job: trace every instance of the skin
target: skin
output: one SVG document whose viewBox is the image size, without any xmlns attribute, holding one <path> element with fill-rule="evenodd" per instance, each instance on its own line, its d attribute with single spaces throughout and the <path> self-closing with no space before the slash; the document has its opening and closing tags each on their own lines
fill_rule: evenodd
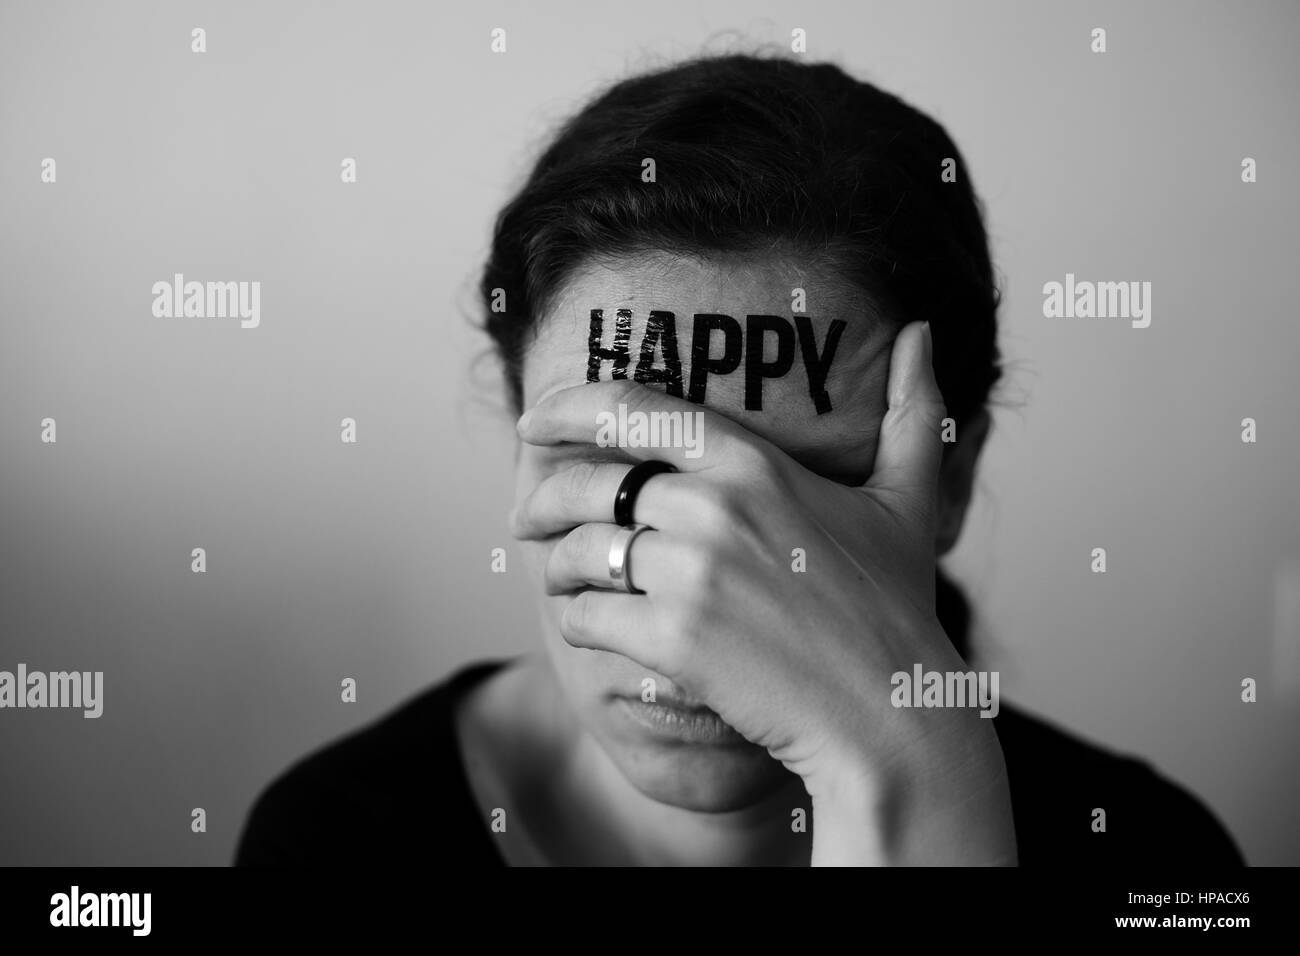
<svg viewBox="0 0 1300 956">
<path fill-rule="evenodd" d="M 512 531 L 522 542 L 540 599 L 545 654 L 526 656 L 479 687 L 460 707 L 458 729 L 472 787 L 485 813 L 505 807 L 509 824 L 498 845 L 514 863 L 731 864 L 1013 864 L 1015 846 L 1004 762 L 992 725 L 973 709 L 897 709 L 890 704 L 890 675 L 899 670 L 967 670 L 934 616 L 934 563 L 958 538 L 988 420 L 981 415 L 949 446 L 938 438 L 945 407 L 933 378 L 927 334 L 917 322 L 896 334 L 866 298 L 807 263 L 782 257 L 697 259 L 649 252 L 576 270 L 542 317 L 526 358 Z M 633 309 L 633 357 L 651 307 L 677 313 L 684 373 L 690 377 L 690 316 L 697 312 L 790 315 L 791 288 L 805 287 L 819 344 L 835 317 L 848 321 L 826 383 L 834 408 L 817 415 L 800 359 L 786 377 L 765 381 L 763 410 L 745 410 L 743 371 L 711 378 L 702 407 L 630 381 L 586 383 L 589 309 Z M 704 412 L 703 456 L 689 460 L 681 449 L 597 447 L 596 416 L 622 404 L 630 410 Z M 668 742 L 628 718 L 617 697 L 637 697 L 649 676 L 660 694 L 709 707 L 745 739 L 723 744 Z M 636 520 L 652 527 L 635 540 L 630 558 L 641 596 L 612 589 L 607 567 L 615 490 L 634 462 L 648 457 L 671 461 L 680 473 L 652 477 L 636 500 Z M 808 573 L 792 573 L 791 549 L 806 552 Z M 790 825 L 798 808 L 812 818 L 805 833 Z"/>
</svg>

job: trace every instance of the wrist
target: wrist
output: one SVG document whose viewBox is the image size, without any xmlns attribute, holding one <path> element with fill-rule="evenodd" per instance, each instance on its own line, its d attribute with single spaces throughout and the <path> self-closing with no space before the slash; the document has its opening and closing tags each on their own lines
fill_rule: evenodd
<svg viewBox="0 0 1300 956">
<path fill-rule="evenodd" d="M 846 771 L 807 786 L 812 800 L 813 844 L 812 866 L 875 866 L 891 864 L 888 842 L 887 807 L 884 788 L 868 773 Z"/>
<path fill-rule="evenodd" d="M 1009 789 L 1002 752 L 994 736 L 991 748 L 969 741 L 970 747 L 960 756 L 937 762 L 933 755 L 915 764 L 897 765 L 886 771 L 860 757 L 828 762 L 828 770 L 804 781 L 812 802 L 813 828 L 812 865 L 892 866 L 897 865 L 1017 865 L 1017 852 Z"/>
</svg>

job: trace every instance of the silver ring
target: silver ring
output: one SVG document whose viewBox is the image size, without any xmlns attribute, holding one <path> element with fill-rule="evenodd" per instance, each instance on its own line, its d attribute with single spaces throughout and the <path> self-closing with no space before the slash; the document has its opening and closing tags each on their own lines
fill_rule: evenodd
<svg viewBox="0 0 1300 956">
<path fill-rule="evenodd" d="M 612 582 L 621 586 L 622 590 L 630 594 L 643 594 L 647 592 L 636 589 L 632 582 L 630 570 L 629 555 L 632 542 L 642 532 L 650 529 L 649 525 L 635 525 L 628 527 L 620 527 L 611 542 L 608 559 L 609 575 Z"/>
</svg>

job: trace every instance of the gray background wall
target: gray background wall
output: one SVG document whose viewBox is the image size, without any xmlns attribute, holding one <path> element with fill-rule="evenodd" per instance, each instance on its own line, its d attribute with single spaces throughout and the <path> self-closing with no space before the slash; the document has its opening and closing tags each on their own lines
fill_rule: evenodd
<svg viewBox="0 0 1300 956">
<path fill-rule="evenodd" d="M 979 607 L 983 665 L 1002 670 L 1002 693 L 1101 742 L 1142 755 L 1201 794 L 1234 831 L 1252 863 L 1299 863 L 1297 729 L 1300 724 L 1300 498 L 1294 365 L 1300 353 L 1295 106 L 1298 9 L 1293 3 L 839 3 L 469 4 L 8 3 L 0 14 L 0 668 L 104 670 L 105 712 L 97 721 L 66 711 L 0 711 L 0 862 L 225 864 L 256 791 L 294 758 L 383 712 L 467 660 L 521 651 L 536 639 L 523 576 L 488 573 L 489 550 L 506 546 L 512 436 L 473 319 L 473 286 L 493 216 L 551 126 L 610 79 L 682 56 L 808 34 L 809 57 L 833 59 L 933 113 L 957 139 L 985 202 L 1006 291 L 1003 340 L 1009 374 L 969 528 L 949 566 Z M 243 331 L 234 320 L 154 319 L 150 286 L 173 275 L 262 281 L 262 326 Z M 1041 285 L 1065 276 L 1153 282 L 1153 324 L 1141 331 L 1122 320 L 1044 319 Z M 1109 549 L 1109 573 L 1089 573 L 1092 547 Z M 338 441 L 343 416 L 359 421 L 358 445 Z M 1258 419 L 1259 444 L 1240 443 L 1239 421 Z M 508 53 L 489 53 L 489 30 L 507 28 Z M 1108 29 L 1109 53 L 1089 52 L 1092 27 Z M 1259 679 L 1259 703 L 1239 702 L 1244 676 Z M 344 156 L 358 159 L 359 183 L 339 183 Z M 57 445 L 38 441 L 43 417 L 58 419 Z M 340 703 L 339 681 L 358 679 L 358 703 Z M 1239 181 L 1243 156 L 1258 160 L 1259 183 Z M 208 573 L 190 573 L 190 550 L 207 548 Z M 208 53 L 190 53 L 192 27 L 207 29 Z M 191 808 L 207 809 L 208 833 L 190 832 Z M 58 183 L 40 183 L 40 161 L 57 159 Z"/>
</svg>

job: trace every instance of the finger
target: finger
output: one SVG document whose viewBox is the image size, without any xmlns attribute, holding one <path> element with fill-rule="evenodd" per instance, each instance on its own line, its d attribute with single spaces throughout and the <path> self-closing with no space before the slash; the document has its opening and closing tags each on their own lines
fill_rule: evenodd
<svg viewBox="0 0 1300 956">
<path fill-rule="evenodd" d="M 946 407 L 933 372 L 932 343 L 928 323 L 914 322 L 904 327 L 895 340 L 892 351 L 888 387 L 889 408 L 883 418 L 873 473 L 864 487 L 888 489 L 908 498 L 921 514 L 933 513 L 943 450 L 941 434 Z"/>
<path fill-rule="evenodd" d="M 559 541 L 548 557 L 544 575 L 546 593 L 550 595 L 564 594 L 586 586 L 621 591 L 624 585 L 613 581 L 610 574 L 609 558 L 611 545 L 629 530 L 613 524 L 589 523 L 575 527 Z M 624 556 L 624 573 L 637 589 L 648 592 L 661 591 L 666 581 L 665 571 L 670 567 L 663 534 L 652 529 L 638 534 Z"/>
<path fill-rule="evenodd" d="M 671 658 L 667 644 L 669 638 L 662 634 L 655 608 L 647 596 L 603 591 L 583 591 L 575 596 L 566 606 L 560 621 L 560 631 L 567 643 L 576 647 L 613 652 L 635 661 L 647 669 L 663 674 Z"/>
<path fill-rule="evenodd" d="M 615 445 L 638 459 L 658 459 L 672 463 L 681 471 L 697 471 L 729 463 L 745 465 L 753 452 L 772 453 L 770 443 L 720 413 L 635 382 L 621 380 L 587 383 L 556 391 L 544 397 L 518 421 L 517 430 L 522 439 L 531 444 L 550 445 L 562 442 L 592 443 L 605 447 Z"/>
<path fill-rule="evenodd" d="M 614 504 L 619 488 L 633 466 L 612 462 L 578 462 L 543 479 L 513 512 L 510 521 L 511 533 L 520 540 L 541 539 L 586 523 L 614 521 Z M 662 474 L 653 476 L 643 484 L 635 499 L 634 514 L 636 521 L 660 529 L 680 524 L 683 500 L 676 487 L 682 476 Z"/>
</svg>

